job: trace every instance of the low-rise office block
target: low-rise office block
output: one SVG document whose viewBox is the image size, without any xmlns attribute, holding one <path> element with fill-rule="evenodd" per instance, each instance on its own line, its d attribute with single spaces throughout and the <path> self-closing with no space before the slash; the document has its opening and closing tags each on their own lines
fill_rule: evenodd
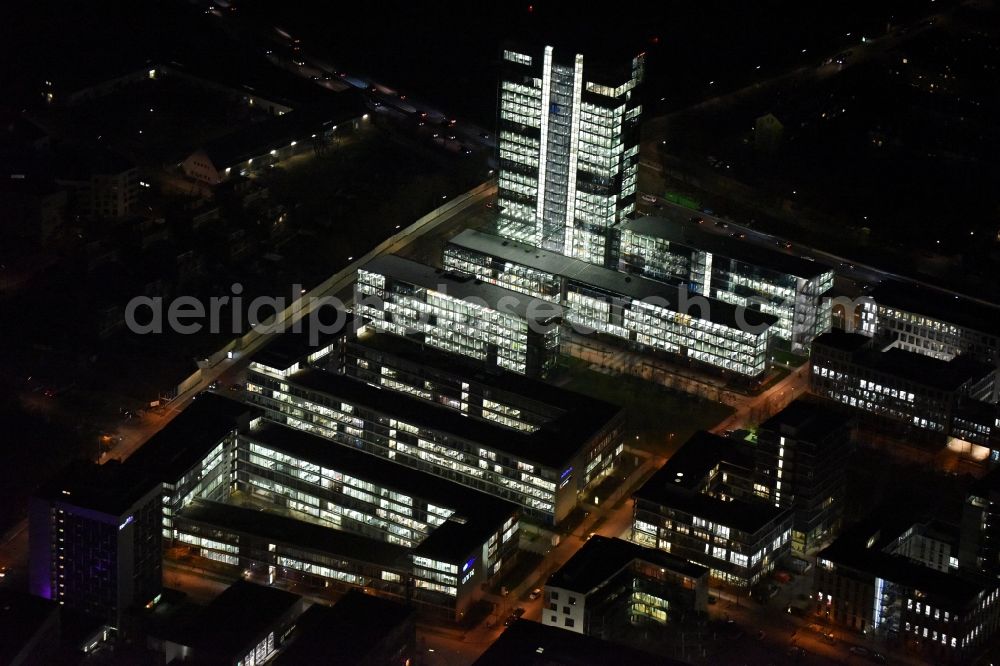
<svg viewBox="0 0 1000 666">
<path fill-rule="evenodd" d="M 708 568 L 713 580 L 740 589 L 747 589 L 759 582 L 790 549 L 792 511 L 767 502 L 753 493 L 753 455 L 735 441 L 705 432 L 699 432 L 686 442 L 634 495 L 633 540 L 642 545 L 660 549 Z"/>
<path fill-rule="evenodd" d="M 965 355 L 957 356 L 948 361 L 894 347 L 884 351 L 877 351 L 872 338 L 859 334 L 831 331 L 814 341 L 811 357 L 811 390 L 817 394 L 869 415 L 872 420 L 900 425 L 918 432 L 923 431 L 944 440 L 950 437 L 990 449 L 994 461 L 998 456 L 998 437 L 1000 433 L 997 408 L 990 402 L 997 391 L 997 367 Z"/>
<path fill-rule="evenodd" d="M 659 280 L 679 280 L 689 285 L 692 291 L 730 303 L 754 308 L 778 318 L 774 331 L 776 338 L 796 352 L 807 351 L 813 339 L 831 328 L 831 303 L 827 296 L 833 286 L 833 272 L 829 267 L 788 254 L 702 230 L 695 224 L 649 216 L 625 221 L 621 226 L 619 270 Z"/>
<path fill-rule="evenodd" d="M 499 424 L 465 416 L 462 412 L 401 392 L 385 390 L 354 379 L 317 370 L 305 370 L 281 379 L 250 371 L 248 375 L 248 396 L 273 420 L 326 438 L 341 446 L 356 448 L 411 469 L 424 471 L 520 505 L 525 514 L 547 525 L 558 523 L 576 506 L 582 493 L 608 474 L 624 447 L 615 430 L 606 431 L 603 426 L 619 412 L 615 407 L 576 419 L 560 419 L 558 428 L 523 432 Z"/>
<path fill-rule="evenodd" d="M 440 270 L 393 255 L 385 255 L 372 260 L 359 269 L 355 295 L 355 313 L 366 320 L 367 325 L 379 331 L 416 339 L 427 345 L 477 360 L 487 367 L 496 367 L 529 376 L 543 376 L 556 364 L 559 348 L 559 328 L 565 309 L 556 304 L 526 299 L 519 294 L 492 284 L 484 283 L 469 275 Z"/>
<path fill-rule="evenodd" d="M 618 539 L 593 536 L 556 572 L 545 583 L 542 623 L 601 638 L 612 638 L 624 625 L 649 623 L 659 625 L 707 610 L 709 572 L 707 568 L 661 550 Z"/>
<path fill-rule="evenodd" d="M 690 292 L 681 282 L 671 285 L 593 265 L 584 261 L 544 251 L 526 244 L 467 229 L 450 241 L 445 252 L 445 266 L 525 295 L 565 305 L 565 320 L 580 332 L 603 334 L 643 348 L 658 351 L 717 370 L 725 370 L 749 379 L 760 378 L 769 366 L 769 351 L 777 316 Z"/>
<path fill-rule="evenodd" d="M 968 663 L 991 638 L 1000 622 L 998 607 L 1000 587 L 996 579 L 958 568 L 957 558 L 944 566 L 941 552 L 952 553 L 953 531 L 943 531 L 943 538 L 919 526 L 873 524 L 856 525 L 818 554 L 814 590 L 816 609 L 836 624 L 862 632 L 891 637 L 899 637 L 920 645 L 927 658 L 937 663 Z"/>
</svg>

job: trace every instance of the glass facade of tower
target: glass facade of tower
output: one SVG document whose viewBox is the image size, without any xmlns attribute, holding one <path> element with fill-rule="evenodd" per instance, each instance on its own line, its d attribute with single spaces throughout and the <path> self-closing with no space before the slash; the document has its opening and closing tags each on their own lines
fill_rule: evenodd
<svg viewBox="0 0 1000 666">
<path fill-rule="evenodd" d="M 536 53 L 504 50 L 499 105 L 499 233 L 503 236 L 600 265 L 611 266 L 616 248 L 614 227 L 634 211 L 638 152 L 638 121 L 641 110 L 635 90 L 643 76 L 643 55 L 634 58 L 629 69 L 610 76 L 585 69 L 581 53 L 565 60 L 549 46 Z"/>
</svg>

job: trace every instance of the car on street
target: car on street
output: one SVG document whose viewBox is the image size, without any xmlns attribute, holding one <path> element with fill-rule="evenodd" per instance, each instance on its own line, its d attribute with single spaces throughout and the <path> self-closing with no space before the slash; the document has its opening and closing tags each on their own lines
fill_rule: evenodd
<svg viewBox="0 0 1000 666">
<path fill-rule="evenodd" d="M 523 616 L 526 610 L 522 607 L 518 607 L 509 615 L 505 621 L 505 626 L 509 626 L 512 624 L 522 616 Z"/>
<path fill-rule="evenodd" d="M 535 588 L 529 593 L 528 597 L 530 600 L 534 600 L 540 597 L 542 593 L 542 588 Z"/>
<path fill-rule="evenodd" d="M 857 656 L 869 656 L 870 652 L 867 648 L 860 646 L 851 646 L 849 650 L 850 653 Z"/>
<path fill-rule="evenodd" d="M 806 653 L 804 649 L 798 646 L 793 645 L 787 650 L 787 655 L 797 661 L 801 659 Z"/>
</svg>

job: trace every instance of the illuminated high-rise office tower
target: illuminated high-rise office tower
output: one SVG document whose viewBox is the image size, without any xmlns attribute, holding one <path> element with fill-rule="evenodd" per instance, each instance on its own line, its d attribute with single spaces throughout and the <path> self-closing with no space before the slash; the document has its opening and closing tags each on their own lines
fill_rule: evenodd
<svg viewBox="0 0 1000 666">
<path fill-rule="evenodd" d="M 640 105 L 637 88 L 643 78 L 644 54 L 639 54 L 619 69 L 585 64 L 583 54 L 558 54 L 552 46 L 534 50 L 517 47 L 504 48 L 499 97 L 499 233 L 504 236 L 610 268 L 616 257 L 614 227 L 634 211 L 638 162 Z"/>
</svg>

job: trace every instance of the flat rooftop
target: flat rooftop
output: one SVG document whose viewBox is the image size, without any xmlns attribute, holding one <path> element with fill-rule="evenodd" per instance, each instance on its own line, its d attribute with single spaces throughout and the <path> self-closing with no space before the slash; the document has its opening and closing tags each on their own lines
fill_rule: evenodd
<svg viewBox="0 0 1000 666">
<path fill-rule="evenodd" d="M 355 333 L 357 321 L 353 314 L 340 310 L 337 315 L 338 319 L 343 315 L 343 324 L 334 332 L 318 330 L 314 332 L 310 327 L 313 317 L 304 317 L 301 321 L 301 326 L 298 331 L 290 329 L 273 336 L 262 349 L 253 354 L 252 360 L 267 367 L 285 370 L 297 363 L 305 360 L 312 354 L 338 341 Z M 333 313 L 325 313 L 324 322 L 332 326 Z"/>
<path fill-rule="evenodd" d="M 520 318 L 540 326 L 556 323 L 565 316 L 565 308 L 558 304 L 535 298 L 479 280 L 467 274 L 451 272 L 429 266 L 395 255 L 382 255 L 366 263 L 361 269 L 383 275 L 388 278 L 441 293 L 455 299 L 483 304 L 492 309 L 513 314 Z"/>
<path fill-rule="evenodd" d="M 62 503 L 116 517 L 121 517 L 131 510 L 133 506 L 159 484 L 144 474 L 134 474 L 125 464 L 113 459 L 101 466 L 88 460 L 80 460 L 72 463 L 60 473 L 41 486 L 35 496 L 48 501 Z"/>
<path fill-rule="evenodd" d="M 948 391 L 956 390 L 967 381 L 981 379 L 996 371 L 995 366 L 962 354 L 948 361 L 894 347 L 882 352 L 870 347 L 871 339 L 859 334 L 831 331 L 816 338 L 813 346 L 827 346 L 851 353 L 853 362 L 870 370 L 895 377 L 937 390 Z"/>
<path fill-rule="evenodd" d="M 681 299 L 688 298 L 688 288 L 680 281 L 670 284 L 597 266 L 584 261 L 540 249 L 531 245 L 474 230 L 465 230 L 450 240 L 450 245 L 504 260 L 558 276 L 575 283 L 597 288 L 612 295 L 639 301 L 647 301 L 660 304 L 675 311 L 686 309 L 692 317 L 731 327 L 737 327 L 741 323 L 737 317 L 738 307 L 729 303 L 699 295 L 699 299 L 704 298 L 710 306 L 707 313 L 700 307 L 682 308 Z M 753 326 L 775 324 L 779 318 L 751 309 L 744 309 L 744 323 Z"/>
<path fill-rule="evenodd" d="M 878 285 L 870 295 L 879 306 L 884 306 L 922 315 L 967 328 L 1000 337 L 1000 306 L 989 305 L 980 301 L 909 282 L 887 280 Z"/>
<path fill-rule="evenodd" d="M 365 333 L 359 337 L 355 344 L 359 347 L 375 350 L 398 358 L 406 362 L 426 367 L 440 373 L 451 375 L 464 381 L 478 384 L 514 395 L 538 405 L 540 411 L 553 414 L 553 419 L 543 427 L 555 436 L 565 429 L 599 431 L 624 411 L 620 406 L 536 379 L 498 368 L 485 369 L 475 361 L 424 345 L 414 340 L 382 333 Z"/>
<path fill-rule="evenodd" d="M 381 648 L 385 642 L 400 638 L 399 634 L 411 634 L 408 639 L 415 642 L 413 634 L 416 611 L 411 607 L 352 589 L 332 606 L 313 604 L 298 619 L 291 643 L 280 652 L 273 662 L 274 666 L 299 666 L 303 664 L 325 664 L 329 666 L 352 666 L 371 663 L 366 660 L 372 651 Z"/>
<path fill-rule="evenodd" d="M 701 431 L 696 433 L 644 484 L 632 495 L 635 499 L 691 513 L 700 517 L 753 535 L 788 512 L 762 500 L 738 500 L 726 501 L 700 492 L 700 488 L 712 470 L 721 465 L 740 467 L 746 469 L 750 467 L 749 453 L 734 440 Z"/>
<path fill-rule="evenodd" d="M 602 585 L 635 560 L 640 560 L 694 579 L 698 579 L 709 574 L 709 569 L 658 549 L 650 548 L 617 538 L 611 538 L 595 535 L 586 541 L 580 549 L 548 579 L 546 585 L 557 587 L 585 594 Z"/>
<path fill-rule="evenodd" d="M 0 627 L 4 627 L 0 634 L 0 663 L 11 664 L 20 656 L 21 651 L 26 648 L 59 612 L 59 606 L 57 602 L 29 594 L 6 589 L 0 589 Z M 59 621 L 52 621 L 52 626 L 56 627 Z M 58 634 L 54 634 L 49 638 L 55 638 Z"/>
<path fill-rule="evenodd" d="M 798 399 L 759 426 L 759 430 L 776 432 L 780 433 L 790 430 L 794 431 L 797 439 L 812 442 L 817 442 L 823 440 L 831 433 L 843 427 L 849 420 L 843 413 L 824 405 Z"/>
<path fill-rule="evenodd" d="M 247 581 L 237 580 L 206 606 L 194 614 L 173 632 L 169 639 L 199 650 L 204 650 L 214 655 L 224 655 L 236 658 L 243 656 L 239 652 L 254 644 L 283 618 L 289 615 L 303 601 L 300 596 L 274 587 L 258 585 Z"/>
<path fill-rule="evenodd" d="M 407 563 L 409 550 L 401 546 L 257 509 L 197 499 L 183 509 L 177 518 L 182 521 L 186 520 L 206 527 L 244 534 L 313 552 L 397 568 Z"/>
<path fill-rule="evenodd" d="M 695 488 L 700 486 L 713 469 L 721 464 L 751 470 L 754 464 L 752 454 L 747 444 L 743 441 L 721 436 L 707 431 L 697 431 L 673 454 L 659 471 L 671 476 L 673 485 L 688 488 Z"/>
<path fill-rule="evenodd" d="M 456 436 L 529 461 L 561 471 L 586 444 L 605 421 L 601 419 L 581 419 L 560 422 L 557 428 L 546 428 L 530 433 L 524 433 L 476 419 L 469 418 L 454 410 L 394 391 L 379 388 L 353 378 L 313 369 L 305 369 L 286 378 L 288 383 L 336 397 L 346 402 L 366 407 L 386 416 L 417 426 Z"/>
<path fill-rule="evenodd" d="M 859 333 L 851 333 L 835 328 L 827 332 L 820 335 L 815 338 L 814 344 L 819 344 L 836 350 L 853 354 L 867 348 L 870 348 L 873 344 L 873 338 Z"/>
<path fill-rule="evenodd" d="M 960 611 L 967 605 L 974 602 L 981 591 L 992 588 L 989 579 L 960 571 L 943 572 L 925 566 L 904 556 L 887 553 L 883 549 L 902 532 L 898 529 L 890 529 L 871 520 L 848 528 L 830 546 L 818 553 L 817 558 L 831 561 L 835 564 L 864 572 L 895 583 L 912 587 L 929 596 L 933 606 Z"/>
<path fill-rule="evenodd" d="M 440 526 L 432 528 L 428 537 L 414 548 L 414 553 L 450 562 L 456 562 L 484 544 L 490 536 L 500 530 L 505 521 L 519 512 L 519 507 L 512 503 L 427 473 L 415 470 L 347 446 L 331 446 L 330 440 L 285 426 L 266 422 L 241 437 L 306 461 L 383 486 L 412 497 L 418 497 L 439 506 L 455 510 L 455 515 Z"/>
<path fill-rule="evenodd" d="M 173 483 L 202 459 L 229 434 L 246 425 L 255 417 L 263 414 L 262 410 L 254 406 L 210 392 L 199 396 L 131 455 L 125 462 L 125 467 L 137 475 L 144 475 L 162 482 Z"/>
<path fill-rule="evenodd" d="M 620 226 L 622 232 L 626 231 L 663 240 L 710 253 L 714 255 L 809 280 L 816 278 L 833 270 L 827 265 L 723 235 L 707 231 L 699 225 L 657 216 L 645 216 L 624 221 Z"/>
<path fill-rule="evenodd" d="M 688 666 L 683 662 L 652 654 L 615 642 L 606 641 L 557 627 L 546 626 L 537 622 L 521 619 L 506 628 L 487 650 L 474 662 L 472 666 L 509 666 L 514 663 L 520 666 L 605 666 L 612 664 L 651 666 Z"/>
</svg>

